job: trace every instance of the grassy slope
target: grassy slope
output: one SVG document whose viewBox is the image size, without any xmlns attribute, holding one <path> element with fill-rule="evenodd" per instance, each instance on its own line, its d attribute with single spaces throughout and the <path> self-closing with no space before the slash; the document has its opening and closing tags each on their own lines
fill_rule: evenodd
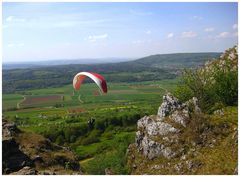
<svg viewBox="0 0 240 177">
<path fill-rule="evenodd" d="M 35 169 L 39 171 L 49 171 L 54 172 L 57 174 L 62 174 L 60 175 L 67 174 L 73 174 L 77 172 L 73 170 L 65 168 L 65 164 L 63 163 L 59 160 L 57 159 L 64 159 L 69 162 L 72 162 L 77 163 L 77 159 L 74 153 L 68 150 L 59 147 L 52 143 L 47 141 L 45 138 L 40 135 L 33 133 L 25 132 L 21 132 L 15 136 L 16 142 L 23 148 L 21 149 L 29 158 L 33 159 L 37 156 L 39 156 L 43 159 L 43 163 L 35 163 Z M 76 171 L 79 172 L 81 171 Z"/>
<path fill-rule="evenodd" d="M 219 139 L 217 145 L 213 148 L 202 148 L 200 152 L 200 155 L 195 159 L 201 161 L 205 164 L 195 173 L 198 174 L 229 174 L 227 175 L 233 174 L 234 171 L 237 166 L 238 158 L 237 132 L 238 122 L 238 116 L 237 107 L 228 107 L 224 109 L 224 116 L 217 115 L 211 116 L 211 123 L 218 128 L 216 131 L 216 136 L 220 138 Z M 225 126 L 227 128 L 222 128 Z"/>
</svg>

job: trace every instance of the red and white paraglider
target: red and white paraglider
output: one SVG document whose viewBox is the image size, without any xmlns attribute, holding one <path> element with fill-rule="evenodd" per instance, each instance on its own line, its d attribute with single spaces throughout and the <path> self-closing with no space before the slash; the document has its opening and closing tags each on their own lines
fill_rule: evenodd
<svg viewBox="0 0 240 177">
<path fill-rule="evenodd" d="M 87 77 L 91 78 L 97 85 L 99 88 L 102 94 L 103 93 L 107 93 L 107 84 L 105 78 L 101 75 L 96 73 L 90 72 L 78 72 L 80 73 L 76 74 L 73 80 L 73 88 L 78 91 L 78 89 L 79 91 L 82 83 L 85 79 Z"/>
</svg>

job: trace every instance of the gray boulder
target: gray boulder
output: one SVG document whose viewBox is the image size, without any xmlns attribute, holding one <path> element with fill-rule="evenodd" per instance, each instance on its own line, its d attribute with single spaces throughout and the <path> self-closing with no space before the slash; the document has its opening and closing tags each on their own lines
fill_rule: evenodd
<svg viewBox="0 0 240 177">
<path fill-rule="evenodd" d="M 146 116 L 137 121 L 138 130 L 139 129 L 145 130 L 148 135 L 154 135 L 152 136 L 161 135 L 163 136 L 166 135 L 170 133 L 176 133 L 179 131 L 171 125 L 167 123 L 160 121 L 158 121 L 158 116 L 157 116 L 151 115 L 153 116 Z"/>
<path fill-rule="evenodd" d="M 145 136 L 142 141 L 141 143 L 143 155 L 144 155 L 149 159 L 154 159 L 156 157 L 162 156 L 169 159 L 173 157 L 176 154 L 168 147 L 166 147 L 162 144 L 152 140 L 146 136 Z"/>
<path fill-rule="evenodd" d="M 139 119 L 137 123 L 137 127 L 138 131 L 136 133 L 135 143 L 138 150 L 140 152 L 149 159 L 153 159 L 161 156 L 170 159 L 174 157 L 181 152 L 180 147 L 179 150 L 174 150 L 171 146 L 172 143 L 178 143 L 178 140 L 181 134 L 181 130 L 186 127 L 191 118 L 191 113 L 195 112 L 198 113 L 202 113 L 199 107 L 197 98 L 193 98 L 186 103 L 182 103 L 176 98 L 169 93 L 163 96 L 163 102 L 159 108 L 157 115 L 145 116 L 143 118 Z"/>
<path fill-rule="evenodd" d="M 37 175 L 38 173 L 35 169 L 28 166 L 23 167 L 21 170 L 20 170 L 16 172 L 11 173 L 11 175 Z"/>
<path fill-rule="evenodd" d="M 159 116 L 160 120 L 161 120 L 165 117 L 171 114 L 174 110 L 179 109 L 182 107 L 182 103 L 176 98 L 174 97 L 169 93 L 167 93 L 167 94 L 163 96 L 163 102 L 159 108 L 157 115 Z"/>
</svg>

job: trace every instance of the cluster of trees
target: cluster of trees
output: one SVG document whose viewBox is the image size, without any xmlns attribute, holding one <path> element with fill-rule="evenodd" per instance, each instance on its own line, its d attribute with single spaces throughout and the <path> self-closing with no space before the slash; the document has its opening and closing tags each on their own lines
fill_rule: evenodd
<svg viewBox="0 0 240 177">
<path fill-rule="evenodd" d="M 3 93 L 12 93 L 18 91 L 23 91 L 31 89 L 35 89 L 53 87 L 58 87 L 70 84 L 75 74 L 81 71 L 93 71 L 104 75 L 108 82 L 129 82 L 157 80 L 174 78 L 175 74 L 171 73 L 166 69 L 148 67 L 144 65 L 136 64 L 131 64 L 127 62 L 125 62 L 118 64 L 107 64 L 85 65 L 72 65 L 56 66 L 37 68 L 24 69 L 6 70 L 3 71 Z M 90 80 L 86 80 L 85 82 L 90 82 Z M 146 75 L 146 70 L 148 72 Z"/>
<path fill-rule="evenodd" d="M 193 97 L 197 97 L 199 101 L 199 104 L 202 110 L 207 113 L 212 113 L 212 112 L 225 106 L 232 106 L 237 105 L 238 99 L 238 75 L 237 64 L 238 56 L 236 51 L 235 59 L 229 59 L 229 56 L 225 54 L 224 57 L 218 60 L 211 63 L 205 67 L 200 69 L 189 69 L 184 71 L 180 82 L 174 94 L 183 102 L 188 100 Z"/>
<path fill-rule="evenodd" d="M 92 144 L 90 143 L 98 142 L 101 135 L 103 133 L 114 127 L 121 127 L 125 128 L 131 126 L 135 126 L 138 119 L 140 119 L 142 115 L 136 112 L 132 112 L 128 113 L 124 112 L 126 113 L 122 113 L 115 115 L 111 115 L 94 118 L 94 123 L 90 124 L 87 122 L 83 122 L 78 124 L 74 123 L 75 124 L 70 124 L 66 127 L 50 127 L 45 131 L 43 133 L 44 136 L 48 138 L 52 141 L 57 143 L 61 145 L 65 143 L 73 143 L 77 141 L 77 140 L 81 140 L 78 142 L 83 145 Z"/>
<path fill-rule="evenodd" d="M 106 168 L 110 168 L 114 173 L 115 174 L 121 174 L 121 175 L 125 174 L 129 174 L 129 170 L 127 166 L 127 162 L 126 149 L 128 148 L 129 144 L 133 142 L 135 137 L 135 134 L 125 134 L 114 139 L 114 142 L 108 150 L 108 153 L 103 153 L 97 154 L 94 158 L 94 160 L 90 161 L 87 166 L 86 165 L 84 170 L 86 171 L 90 174 L 97 175 L 103 175 L 105 174 L 105 170 Z"/>
</svg>

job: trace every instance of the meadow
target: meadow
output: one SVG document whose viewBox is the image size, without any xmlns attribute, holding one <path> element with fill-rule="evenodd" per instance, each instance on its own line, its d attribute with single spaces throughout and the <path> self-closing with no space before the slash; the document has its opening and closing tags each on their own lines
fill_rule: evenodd
<svg viewBox="0 0 240 177">
<path fill-rule="evenodd" d="M 108 94 L 100 94 L 97 86 L 93 83 L 85 83 L 78 92 L 74 91 L 71 85 L 55 88 L 51 88 L 26 90 L 23 95 L 20 91 L 13 94 L 3 94 L 3 116 L 17 123 L 18 127 L 25 131 L 35 132 L 42 135 L 56 143 L 70 148 L 75 151 L 78 156 L 83 171 L 87 174 L 104 174 L 104 169 L 110 166 L 117 174 L 127 174 L 128 170 L 125 166 L 125 153 L 128 145 L 134 141 L 137 120 L 145 115 L 155 114 L 161 103 L 163 94 L 174 89 L 178 79 L 172 79 L 172 80 L 152 81 L 129 83 L 108 83 Z M 92 124 L 88 123 L 92 118 L 95 122 Z"/>
</svg>

